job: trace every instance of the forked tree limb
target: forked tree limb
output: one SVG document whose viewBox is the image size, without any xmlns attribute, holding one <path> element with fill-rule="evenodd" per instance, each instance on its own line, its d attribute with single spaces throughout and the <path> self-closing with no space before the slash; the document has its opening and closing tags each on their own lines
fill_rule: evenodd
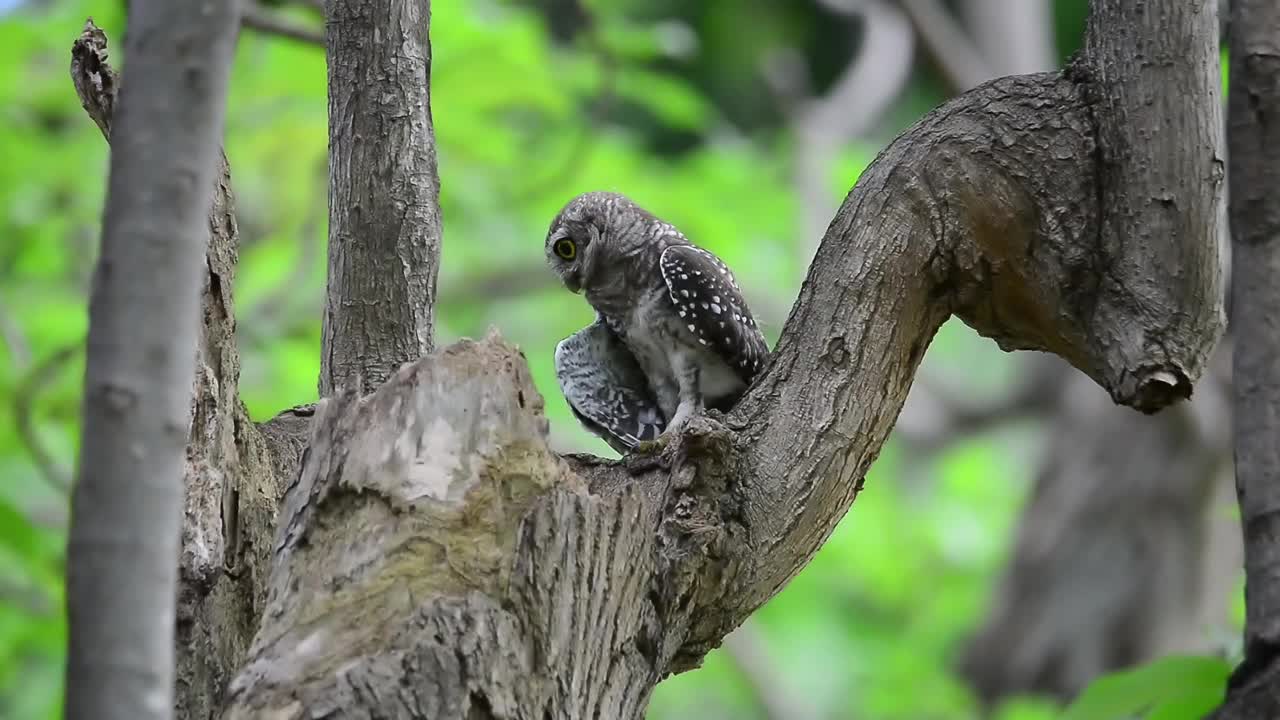
<svg viewBox="0 0 1280 720">
<path fill-rule="evenodd" d="M 993 81 L 936 110 L 891 145 L 864 174 L 832 222 L 765 375 L 727 417 L 699 418 L 656 468 L 632 475 L 623 464 L 549 452 L 540 398 L 519 353 L 495 337 L 455 345 L 411 363 L 362 401 L 349 392 L 322 402 L 309 449 L 299 438 L 312 418 L 287 413 L 259 434 L 233 423 L 239 498 L 252 493 L 260 502 L 189 504 L 188 527 L 210 529 L 233 515 L 236 537 L 208 536 L 246 550 L 233 577 L 205 562 L 207 591 L 206 614 L 187 616 L 197 662 L 220 667 L 241 662 L 246 625 L 254 632 L 251 651 L 229 694 L 226 717 L 434 717 L 505 718 L 640 717 L 657 680 L 692 666 L 805 565 L 843 516 L 895 420 L 921 356 L 939 325 L 952 313 L 1008 348 L 1041 348 L 1063 356 L 1110 392 L 1114 400 L 1150 413 L 1187 396 L 1222 328 L 1217 212 L 1221 196 L 1216 139 L 1216 24 L 1179 0 L 1094 2 L 1089 49 L 1069 71 Z M 370 56 L 356 54 L 330 76 L 334 83 L 370 85 Z M 335 148 L 336 173 L 356 173 L 384 162 Z M 418 192 L 370 171 L 393 209 Z M 356 285 L 330 284 L 330 308 L 371 298 Z M 422 327 L 418 317 L 394 319 L 392 352 Z M 336 20 L 358 42 L 386 29 L 342 16 Z M 277 529 L 270 484 L 276 476 L 291 480 Z M 193 452 L 221 459 L 224 445 L 192 432 Z M 206 499 L 224 467 L 213 463 L 199 479 Z M 1136 53 L 1158 63 L 1115 63 Z M 1139 127 L 1162 127 L 1168 131 L 1142 136 Z M 237 417 L 225 404 L 216 417 Z"/>
<path fill-rule="evenodd" d="M 827 232 L 768 369 L 737 408 L 721 419 L 699 419 L 665 457 L 668 466 L 632 475 L 620 464 L 577 455 L 560 461 L 546 449 L 539 399 L 516 351 L 495 338 L 459 344 L 407 366 L 363 403 L 348 395 L 327 402 L 277 540 L 270 601 L 248 665 L 233 686 L 229 717 L 314 717 L 340 707 L 348 717 L 640 717 L 652 686 L 664 675 L 690 668 L 803 567 L 848 508 L 901 407 L 917 364 L 937 328 L 952 312 L 1008 349 L 1039 348 L 1064 356 L 1122 403 L 1150 413 L 1188 396 L 1223 328 L 1217 212 L 1221 202 L 1220 149 L 1216 143 L 1216 31 L 1211 15 L 1171 0 L 1135 6 L 1117 1 L 1096 3 L 1088 49 L 1067 73 L 1005 78 L 940 107 L 886 149 L 861 178 Z M 1133 54 L 1158 58 L 1159 64 L 1117 63 Z M 1148 126 L 1169 128 L 1167 133 L 1142 136 Z"/>
</svg>

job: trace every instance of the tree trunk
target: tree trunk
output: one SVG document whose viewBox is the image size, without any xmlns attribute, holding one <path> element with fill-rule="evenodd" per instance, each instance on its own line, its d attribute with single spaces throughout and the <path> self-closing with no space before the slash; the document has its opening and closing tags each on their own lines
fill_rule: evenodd
<svg viewBox="0 0 1280 720">
<path fill-rule="evenodd" d="M 346 385 L 375 388 L 405 363 L 415 360 L 433 349 L 434 314 L 441 236 L 437 171 L 429 91 L 430 87 L 429 0 L 327 0 L 325 7 L 329 82 L 330 198 L 328 297 L 322 331 L 320 397 L 330 396 Z"/>
<path fill-rule="evenodd" d="M 1023 693 L 1049 694 L 1067 701 L 1100 674 L 1176 652 L 1207 651 L 1204 628 L 1226 621 L 1239 544 L 1214 532 L 1215 516 L 1226 514 L 1218 503 L 1230 467 L 1229 352 L 1216 353 L 1212 373 L 1201 380 L 1193 400 L 1148 419 L 1114 407 L 1081 377 L 1060 373 L 1054 386 L 1060 394 L 1046 431 L 1049 445 L 1032 494 L 1021 517 L 1012 553 L 981 628 L 966 646 L 959 668 L 985 702 Z"/>
<path fill-rule="evenodd" d="M 238 25 L 238 4 L 153 0 L 134 4 L 128 48 L 131 81 L 120 91 L 115 117 L 99 124 L 114 142 L 103 224 L 103 244 L 96 268 L 91 299 L 79 472 L 72 500 L 67 579 L 69 638 L 65 715 L 69 718 L 169 718 L 174 695 L 174 616 L 178 550 L 182 526 L 182 464 L 191 414 L 190 389 L 195 364 L 199 266 L 205 238 L 200 219 L 207 211 L 222 127 L 229 69 Z M 79 81 L 92 72 L 81 65 L 72 69 Z"/>
<path fill-rule="evenodd" d="M 953 313 L 1006 348 L 1042 348 L 1067 359 L 1122 403 L 1150 413 L 1184 398 L 1202 372 L 1223 325 L 1216 216 L 1221 201 L 1214 19 L 1177 0 L 1133 4 L 1095 1 L 1088 50 L 1069 71 L 1001 79 L 945 104 L 895 141 L 862 176 L 829 227 L 766 372 L 730 414 L 696 419 L 655 468 L 631 473 L 623 463 L 549 452 L 541 403 L 520 353 L 495 337 L 458 343 L 403 367 L 365 399 L 351 390 L 322 401 L 305 442 L 306 410 L 288 413 L 259 430 L 235 422 L 235 454 L 208 452 L 209 436 L 192 434 L 192 454 L 212 456 L 221 466 L 187 480 L 197 496 L 217 484 L 236 484 L 186 518 L 207 546 L 222 547 L 234 572 L 184 556 L 184 602 L 196 643 L 186 650 L 195 681 L 186 690 L 187 717 L 210 717 L 221 669 L 242 666 L 225 699 L 224 717 L 585 718 L 641 718 L 653 685 L 668 674 L 689 669 L 802 568 L 845 514 L 898 414 L 921 356 L 939 325 Z M 390 314 L 382 288 L 332 282 L 328 308 L 373 305 Z M 332 83 L 366 79 L 368 56 L 356 53 Z M 415 192 L 372 171 L 389 204 Z M 372 278 L 370 253 L 348 253 L 349 272 Z M 271 514 L 274 487 L 287 487 L 278 520 Z M 392 28 L 366 26 L 363 43 L 386 36 Z M 252 646 L 243 653 L 246 620 L 253 626 Z M 234 402 L 216 417 L 237 417 Z"/>
<path fill-rule="evenodd" d="M 1227 701 L 1215 717 L 1230 720 L 1273 718 L 1280 715 L 1280 698 L 1274 691 L 1280 675 L 1280 545 L 1277 541 L 1280 500 L 1280 421 L 1276 418 L 1280 405 L 1280 334 L 1275 327 L 1280 308 L 1280 207 L 1274 197 L 1280 182 L 1280 6 L 1270 0 L 1233 0 L 1230 23 L 1231 82 L 1228 133 L 1231 188 L 1230 218 L 1232 230 L 1232 300 L 1236 487 L 1240 505 L 1246 567 L 1244 659 L 1230 678 Z"/>
</svg>

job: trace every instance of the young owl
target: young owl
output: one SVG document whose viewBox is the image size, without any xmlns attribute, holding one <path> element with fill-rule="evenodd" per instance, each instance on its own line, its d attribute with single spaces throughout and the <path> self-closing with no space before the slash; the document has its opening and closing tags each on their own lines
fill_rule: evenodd
<svg viewBox="0 0 1280 720">
<path fill-rule="evenodd" d="M 692 244 L 679 231 L 617 193 L 590 192 L 572 199 L 552 221 L 544 244 L 547 260 L 568 290 L 583 293 L 597 314 L 597 321 L 558 344 L 555 353 L 556 377 L 570 407 L 585 427 L 622 454 L 639 444 L 682 429 L 690 418 L 705 407 L 726 411 L 742 394 L 763 366 L 769 349 L 730 271 L 715 255 Z"/>
</svg>

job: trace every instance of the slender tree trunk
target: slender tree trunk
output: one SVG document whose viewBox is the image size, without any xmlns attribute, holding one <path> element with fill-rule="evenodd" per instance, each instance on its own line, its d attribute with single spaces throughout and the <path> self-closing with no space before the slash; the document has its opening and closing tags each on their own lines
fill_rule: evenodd
<svg viewBox="0 0 1280 720">
<path fill-rule="evenodd" d="M 1236 487 L 1240 504 L 1245 554 L 1246 586 L 1245 658 L 1231 678 L 1227 700 L 1216 717 L 1231 720 L 1280 717 L 1280 698 L 1274 691 L 1280 679 L 1280 626 L 1280 513 L 1280 417 L 1280 333 L 1275 325 L 1280 309 L 1280 207 L 1276 193 L 1280 183 L 1280 6 L 1270 0 L 1232 0 L 1230 27 L 1231 82 L 1228 132 L 1231 192 L 1230 217 L 1232 232 L 1232 300 Z"/>
<path fill-rule="evenodd" d="M 325 5 L 329 84 L 330 202 L 328 295 L 322 333 L 320 396 L 328 397 L 346 384 L 374 388 L 403 366 L 433 349 L 434 313 L 441 235 L 435 150 L 429 92 L 431 57 L 429 38 L 430 4 L 428 0 L 328 0 Z"/>
<path fill-rule="evenodd" d="M 942 106 L 893 143 L 864 174 L 830 225 L 766 373 L 728 416 L 698 418 L 656 467 L 633 476 L 623 464 L 549 452 L 542 406 L 520 352 L 495 337 L 452 345 L 399 369 L 367 397 L 344 391 L 321 402 L 314 419 L 297 409 L 258 429 L 236 425 L 235 458 L 206 452 L 210 439 L 192 433 L 192 450 L 219 461 L 206 475 L 188 474 L 188 491 L 235 483 L 220 503 L 188 504 L 187 522 L 242 564 L 229 571 L 184 553 L 184 608 L 190 624 L 192 667 L 241 667 L 224 698 L 210 702 L 208 685 L 180 689 L 192 718 L 219 704 L 228 718 L 640 718 L 658 680 L 690 668 L 803 567 L 845 514 L 900 410 L 920 358 L 938 326 L 953 313 L 1006 348 L 1038 348 L 1063 356 L 1122 403 L 1151 413 L 1188 395 L 1222 329 L 1216 212 L 1221 199 L 1215 126 L 1216 46 L 1205 37 L 1206 18 L 1174 0 L 1134 8 L 1128 2 L 1096 2 L 1088 52 L 1069 72 L 1005 78 Z M 420 328 L 378 286 L 333 281 L 326 313 L 367 304 L 391 322 L 398 343 Z M 373 25 L 330 2 L 329 34 L 366 27 L 352 42 L 377 44 L 393 30 L 395 12 Z M 394 213 L 418 190 L 369 169 Z M 345 256 L 351 276 L 370 278 L 382 257 L 356 251 Z M 360 71 L 331 69 L 331 83 L 397 81 Z M 382 367 L 366 364 L 358 373 L 331 373 L 332 388 Z M 329 325 L 325 353 L 353 339 Z M 273 484 L 287 490 L 277 519 L 269 510 Z M 383 343 L 371 319 L 355 342 Z M 1134 54 L 1167 57 L 1166 63 L 1132 64 Z M 254 625 L 248 654 L 239 643 L 247 621 Z M 1178 88 L 1151 106 L 1150 89 Z M 417 48 L 416 26 L 395 37 Z M 372 111 L 405 118 L 413 106 Z M 1171 127 L 1158 135 L 1143 131 L 1152 122 Z M 369 211 L 361 203 L 334 212 Z"/>
<path fill-rule="evenodd" d="M 202 225 L 215 175 L 230 63 L 238 26 L 238 4 L 153 0 L 133 4 L 128 52 L 131 81 L 124 85 L 110 130 L 113 143 L 102 242 L 91 299 L 79 474 L 73 496 L 68 566 L 69 649 L 65 714 L 69 718 L 165 718 L 171 716 L 174 693 L 174 616 L 183 497 L 182 476 L 197 341 L 199 282 L 205 233 Z"/>
</svg>

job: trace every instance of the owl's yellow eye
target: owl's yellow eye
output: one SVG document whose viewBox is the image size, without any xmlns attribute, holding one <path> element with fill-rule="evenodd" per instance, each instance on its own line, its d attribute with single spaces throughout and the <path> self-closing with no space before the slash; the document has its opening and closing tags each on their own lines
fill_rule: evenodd
<svg viewBox="0 0 1280 720">
<path fill-rule="evenodd" d="M 557 241 L 553 247 L 555 254 L 565 260 L 573 260 L 576 255 L 576 245 L 573 240 L 565 238 Z"/>
</svg>

